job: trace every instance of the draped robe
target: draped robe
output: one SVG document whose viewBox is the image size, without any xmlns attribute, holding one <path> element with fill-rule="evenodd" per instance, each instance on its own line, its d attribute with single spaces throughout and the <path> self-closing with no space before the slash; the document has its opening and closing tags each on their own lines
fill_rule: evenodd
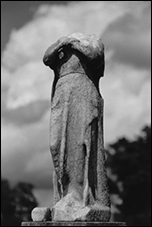
<svg viewBox="0 0 152 227">
<path fill-rule="evenodd" d="M 102 220 L 105 221 L 109 220 L 110 216 L 110 206 L 107 182 L 103 136 L 103 99 L 100 94 L 98 87 L 99 78 L 94 80 L 90 73 L 81 64 L 84 59 L 74 51 L 69 57 L 65 58 L 64 62 L 59 63 L 60 59 L 59 57 L 52 66 L 55 72 L 55 77 L 53 86 L 51 108 L 50 137 L 50 148 L 54 165 L 54 219 L 58 220 L 62 220 L 64 215 L 65 220 L 85 220 L 89 211 L 86 211 L 84 216 L 78 213 L 80 209 L 82 214 L 82 209 L 86 207 L 92 207 L 91 210 L 106 212 L 106 214 Z M 51 48 L 52 53 L 61 48 L 64 57 L 70 50 L 69 48 L 64 50 L 59 41 Z M 65 211 L 70 204 L 70 200 L 73 205 L 73 214 L 72 209 Z M 101 216 L 100 212 L 97 212 L 96 219 L 100 221 Z M 49 50 L 44 58 L 48 60 Z M 65 206 L 65 210 L 62 210 L 61 206 Z M 63 68 L 61 73 L 62 65 L 66 64 Z M 50 61 L 46 64 L 50 65 Z M 61 47 L 57 48 L 56 45 Z M 58 51 L 58 57 L 60 52 Z M 69 216 L 68 212 L 71 212 Z"/>
</svg>

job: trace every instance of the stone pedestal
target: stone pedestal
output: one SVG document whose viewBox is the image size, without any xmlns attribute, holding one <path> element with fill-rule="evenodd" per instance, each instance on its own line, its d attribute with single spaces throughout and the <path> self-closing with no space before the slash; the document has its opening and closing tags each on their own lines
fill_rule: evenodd
<svg viewBox="0 0 152 227">
<path fill-rule="evenodd" d="M 63 222 L 65 221 L 61 222 L 54 222 L 49 221 L 45 222 L 22 222 L 22 226 L 126 226 L 126 223 L 124 222 L 69 222 L 71 221 Z"/>
</svg>

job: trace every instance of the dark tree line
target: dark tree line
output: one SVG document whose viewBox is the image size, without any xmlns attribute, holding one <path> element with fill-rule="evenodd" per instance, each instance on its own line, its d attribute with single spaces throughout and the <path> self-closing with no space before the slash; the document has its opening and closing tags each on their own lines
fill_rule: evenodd
<svg viewBox="0 0 152 227">
<path fill-rule="evenodd" d="M 119 222 L 121 217 L 122 221 L 126 221 L 128 226 L 151 226 L 151 127 L 146 126 L 142 131 L 140 136 L 134 141 L 130 141 L 124 138 L 118 140 L 116 143 L 109 145 L 107 152 L 108 156 L 107 165 L 116 176 L 117 177 L 115 181 L 110 180 L 110 189 L 111 193 L 118 194 L 122 200 L 122 204 L 117 206 L 121 213 L 119 217 Z"/>
<path fill-rule="evenodd" d="M 33 194 L 33 187 L 32 185 L 28 183 L 24 183 L 20 182 L 13 188 L 10 187 L 8 180 L 2 179 L 1 180 L 1 226 L 21 226 L 21 222 L 24 221 L 31 221 L 31 214 L 32 209 L 38 205 L 36 200 Z"/>
</svg>

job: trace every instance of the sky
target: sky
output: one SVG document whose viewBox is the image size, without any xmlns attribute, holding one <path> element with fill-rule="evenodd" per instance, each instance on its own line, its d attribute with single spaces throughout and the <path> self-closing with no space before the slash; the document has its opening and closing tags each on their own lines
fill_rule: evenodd
<svg viewBox="0 0 152 227">
<path fill-rule="evenodd" d="M 54 76 L 53 71 L 44 65 L 42 61 L 44 53 L 49 46 L 62 36 L 76 32 L 80 32 L 86 34 L 94 34 L 101 38 L 105 46 L 105 71 L 104 76 L 100 81 L 100 91 L 104 99 L 104 135 L 105 147 L 110 143 L 114 142 L 121 137 L 125 137 L 131 140 L 135 139 L 145 125 L 150 125 L 151 121 L 151 10 L 150 1 L 62 1 L 1 1 L 1 48 L 2 52 L 1 63 L 1 105 L 2 109 L 1 114 L 2 177 L 9 179 L 12 185 L 19 181 L 30 182 L 36 187 L 34 192 L 41 206 L 51 206 L 52 202 L 52 177 L 53 167 L 49 147 L 50 98 L 52 84 Z"/>
</svg>

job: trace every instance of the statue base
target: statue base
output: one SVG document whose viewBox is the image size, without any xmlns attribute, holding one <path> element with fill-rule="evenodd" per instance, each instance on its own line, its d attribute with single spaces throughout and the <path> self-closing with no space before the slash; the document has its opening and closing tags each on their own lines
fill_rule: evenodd
<svg viewBox="0 0 152 227">
<path fill-rule="evenodd" d="M 126 226 L 126 223 L 124 222 L 71 222 L 66 221 L 58 222 L 48 221 L 46 222 L 22 222 L 22 226 Z"/>
</svg>

